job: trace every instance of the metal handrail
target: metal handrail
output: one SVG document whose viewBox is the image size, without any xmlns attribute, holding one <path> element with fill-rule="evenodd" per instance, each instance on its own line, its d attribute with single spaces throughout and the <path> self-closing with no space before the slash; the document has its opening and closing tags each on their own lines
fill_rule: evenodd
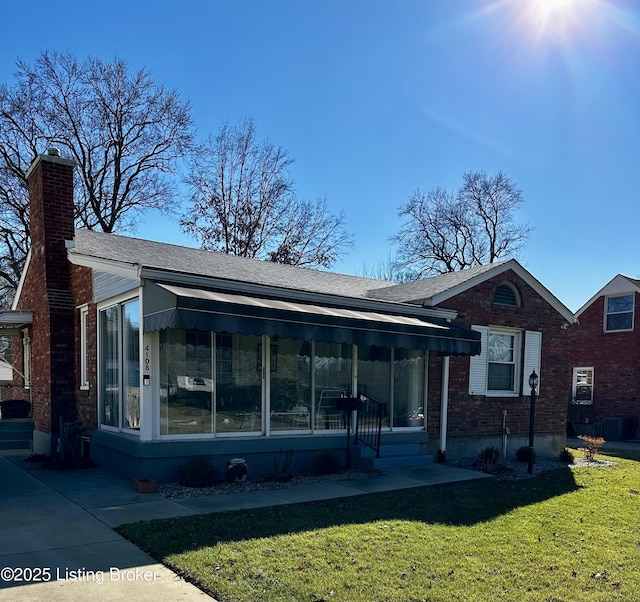
<svg viewBox="0 0 640 602">
<path fill-rule="evenodd" d="M 363 395 L 359 398 L 361 402 L 357 412 L 357 416 L 355 432 L 355 444 L 361 443 L 372 449 L 376 452 L 376 458 L 380 458 L 380 449 L 382 421 L 386 414 L 386 405 L 371 398 Z"/>
</svg>

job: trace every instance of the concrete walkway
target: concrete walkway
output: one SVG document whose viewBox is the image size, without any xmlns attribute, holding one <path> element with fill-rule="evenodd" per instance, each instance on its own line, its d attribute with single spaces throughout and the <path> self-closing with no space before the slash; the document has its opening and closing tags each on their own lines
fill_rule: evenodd
<svg viewBox="0 0 640 602">
<path fill-rule="evenodd" d="M 140 494 L 135 491 L 132 482 L 97 468 L 68 471 L 49 470 L 25 460 L 28 452 L 0 452 L 0 600 L 25 601 L 69 602 L 90 599 L 94 602 L 133 600 L 140 602 L 211 600 L 208 596 L 167 569 L 113 531 L 114 527 L 130 522 L 305 502 L 487 478 L 484 474 L 437 464 L 429 464 L 358 479 L 294 486 L 282 489 L 169 500 L 157 494 Z"/>
</svg>

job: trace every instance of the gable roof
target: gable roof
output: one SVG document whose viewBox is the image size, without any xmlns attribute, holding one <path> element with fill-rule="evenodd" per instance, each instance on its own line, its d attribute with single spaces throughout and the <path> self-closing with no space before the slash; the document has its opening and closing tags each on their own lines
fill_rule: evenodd
<svg viewBox="0 0 640 602">
<path fill-rule="evenodd" d="M 614 295 L 628 293 L 640 293 L 640 280 L 631 278 L 620 274 L 618 274 L 594 295 L 581 307 L 576 311 L 576 319 L 583 313 L 599 298 L 603 296 Z"/>
<path fill-rule="evenodd" d="M 436 306 L 450 298 L 486 280 L 509 270 L 514 271 L 569 322 L 575 321 L 572 312 L 514 259 L 494 263 L 401 284 L 389 281 L 286 265 L 171 244 L 106 233 L 77 229 L 73 242 L 68 245 L 69 258 L 74 263 L 106 271 L 118 270 L 133 278 L 161 279 L 168 274 L 184 282 L 186 277 L 195 285 L 198 278 L 224 281 L 230 285 L 242 283 L 248 286 L 262 286 L 280 290 L 288 295 L 326 295 L 379 303 L 397 304 L 441 311 Z"/>
<path fill-rule="evenodd" d="M 377 288 L 392 286 L 392 282 L 287 265 L 165 243 L 78 229 L 72 246 L 68 249 L 69 258 L 75 263 L 100 269 L 101 262 L 118 264 L 122 270 L 129 270 L 134 277 L 144 277 L 144 272 L 162 271 L 232 281 L 238 281 L 285 289 L 350 297 L 366 298 L 368 292 Z"/>
<path fill-rule="evenodd" d="M 510 259 L 450 273 L 440 275 L 376 290 L 370 292 L 370 297 L 391 300 L 403 303 L 421 304 L 427 306 L 436 306 L 461 293 L 474 287 L 482 282 L 511 270 L 515 273 L 533 289 L 566 320 L 571 323 L 575 321 L 573 313 L 556 297 L 529 272 L 514 259 Z"/>
</svg>

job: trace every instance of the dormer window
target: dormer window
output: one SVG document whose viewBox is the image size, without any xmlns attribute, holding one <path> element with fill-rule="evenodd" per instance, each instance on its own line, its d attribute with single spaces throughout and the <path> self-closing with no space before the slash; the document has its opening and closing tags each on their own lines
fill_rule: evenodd
<svg viewBox="0 0 640 602">
<path fill-rule="evenodd" d="M 516 307 L 520 307 L 520 298 L 517 289 L 511 283 L 502 283 L 495 290 L 493 301 L 494 304 L 511 306 Z"/>
</svg>

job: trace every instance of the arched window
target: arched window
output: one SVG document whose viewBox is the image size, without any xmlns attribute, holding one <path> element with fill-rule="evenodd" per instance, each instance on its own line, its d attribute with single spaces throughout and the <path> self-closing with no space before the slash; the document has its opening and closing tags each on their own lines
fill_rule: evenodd
<svg viewBox="0 0 640 602">
<path fill-rule="evenodd" d="M 521 305 L 520 300 L 520 296 L 514 285 L 505 282 L 499 285 L 496 289 L 494 294 L 493 303 L 501 305 L 513 306 L 517 307 Z"/>
</svg>

